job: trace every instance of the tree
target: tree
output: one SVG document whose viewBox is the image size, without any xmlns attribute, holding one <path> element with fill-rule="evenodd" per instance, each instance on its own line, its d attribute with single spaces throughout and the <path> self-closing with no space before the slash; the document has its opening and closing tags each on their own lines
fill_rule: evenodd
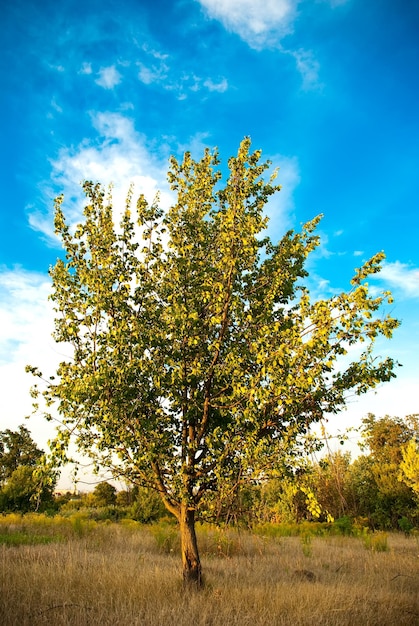
<svg viewBox="0 0 419 626">
<path fill-rule="evenodd" d="M 400 465 L 400 470 L 399 479 L 406 483 L 415 493 L 419 498 L 419 445 L 416 439 L 412 438 L 402 449 L 402 461 Z"/>
<path fill-rule="evenodd" d="M 373 456 L 378 462 L 399 465 L 402 459 L 402 452 L 403 446 L 415 435 L 415 416 L 409 416 L 404 420 L 398 417 L 391 417 L 387 415 L 381 418 L 369 413 L 362 421 L 361 431 L 363 440 L 363 446 L 368 448 Z"/>
<path fill-rule="evenodd" d="M 32 467 L 36 465 L 43 453 L 37 446 L 33 440 L 29 431 L 25 426 L 20 425 L 17 431 L 13 431 L 9 429 L 0 432 L 0 485 L 4 484 L 18 467 L 22 465 Z"/>
<path fill-rule="evenodd" d="M 115 486 L 106 481 L 99 483 L 95 486 L 92 496 L 96 506 L 102 507 L 116 504 L 116 490 Z"/>
<path fill-rule="evenodd" d="M 359 495 L 369 493 L 369 501 L 364 499 L 362 515 L 367 515 L 373 524 L 383 527 L 398 528 L 398 520 L 402 517 L 411 514 L 415 509 L 414 495 L 409 483 L 404 481 L 400 481 L 404 452 L 408 443 L 414 436 L 417 431 L 417 422 L 414 415 L 403 418 L 386 416 L 379 418 L 369 413 L 363 420 L 361 430 L 364 441 L 364 447 L 368 449 L 370 454 L 363 462 L 359 459 L 354 464 L 353 478 L 358 477 L 354 482 L 361 490 Z"/>
<path fill-rule="evenodd" d="M 178 199 L 166 213 L 159 206 L 158 197 L 150 204 L 140 195 L 133 217 L 130 192 L 120 226 L 114 226 L 112 201 L 99 184 L 83 183 L 87 200 L 83 222 L 71 230 L 64 219 L 62 195 L 55 202 L 55 230 L 64 243 L 65 255 L 51 270 L 56 317 L 55 340 L 72 346 L 72 355 L 58 366 L 58 379 L 48 380 L 43 393 L 48 406 L 57 405 L 61 423 L 51 454 L 64 460 L 72 434 L 79 449 L 121 478 L 157 490 L 166 507 L 179 521 L 184 580 L 201 584 L 201 569 L 195 529 L 196 517 L 211 514 L 217 503 L 245 481 L 266 476 L 325 412 L 337 413 L 345 404 L 347 392 L 360 394 L 393 376 L 393 360 L 375 361 L 371 351 L 376 336 L 390 337 L 399 323 L 389 316 L 376 316 L 382 304 L 391 300 L 389 292 L 373 298 L 364 279 L 380 270 L 381 252 L 356 271 L 350 292 L 312 302 L 302 279 L 306 278 L 305 261 L 320 242 L 314 231 L 321 217 L 305 224 L 300 234 L 289 230 L 276 246 L 264 233 L 268 221 L 262 210 L 271 196 L 280 190 L 271 176 L 267 181 L 262 177 L 271 164 L 261 162 L 261 151 L 250 152 L 250 139 L 245 139 L 228 163 L 229 175 L 223 187 L 217 152 L 206 151 L 197 162 L 186 152 L 182 161 L 171 158 L 168 180 Z M 343 359 L 350 347 L 362 341 L 367 348 L 355 362 Z M 27 368 L 42 378 L 37 368 Z"/>
<path fill-rule="evenodd" d="M 317 464 L 313 465 L 311 476 L 313 490 L 322 509 L 335 519 L 348 515 L 350 512 L 350 495 L 349 486 L 350 466 L 351 460 L 350 453 L 343 453 L 339 451 L 333 453 L 331 452 Z"/>
<path fill-rule="evenodd" d="M 41 482 L 40 477 L 34 468 L 29 465 L 19 465 L 12 473 L 0 492 L 0 510 L 7 511 L 16 511 L 23 512 L 44 510 L 47 506 L 52 506 L 54 501 L 53 494 L 55 484 L 55 480 L 46 481 Z"/>
<path fill-rule="evenodd" d="M 21 425 L 16 432 L 9 429 L 0 432 L 0 510 L 15 510 L 22 511 L 37 510 L 41 507 L 51 504 L 53 497 L 53 490 L 55 486 L 55 476 L 53 472 L 41 472 L 40 460 L 44 453 L 37 446 L 33 440 L 29 431 L 25 426 Z"/>
</svg>

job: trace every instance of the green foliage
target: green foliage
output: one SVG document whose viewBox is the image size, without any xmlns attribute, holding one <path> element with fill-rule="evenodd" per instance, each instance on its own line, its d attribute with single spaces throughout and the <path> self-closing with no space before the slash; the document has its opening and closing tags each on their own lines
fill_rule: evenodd
<svg viewBox="0 0 419 626">
<path fill-rule="evenodd" d="M 93 531 L 97 526 L 95 522 L 86 518 L 85 514 L 77 513 L 68 517 L 60 515 L 50 516 L 40 513 L 27 513 L 23 514 L 9 513 L 0 517 L 0 535 L 9 537 L 3 541 L 10 545 L 47 543 L 56 542 L 61 542 L 75 537 L 80 538 Z"/>
<path fill-rule="evenodd" d="M 417 423 L 415 429 L 415 416 L 409 416 L 403 420 L 398 417 L 391 417 L 387 415 L 381 418 L 376 418 L 371 412 L 362 421 L 361 433 L 364 441 L 364 445 L 370 450 L 372 456 L 375 460 L 389 464 L 400 464 L 402 457 L 402 452 L 403 446 L 409 442 L 414 436 L 417 429 Z"/>
<path fill-rule="evenodd" d="M 0 533 L 0 545 L 13 546 L 30 545 L 47 544 L 53 542 L 54 538 L 47 536 L 43 536 L 26 534 L 18 532 L 12 533 Z"/>
<path fill-rule="evenodd" d="M 104 507 L 116 504 L 116 494 L 117 492 L 115 486 L 105 481 L 97 484 L 94 489 L 93 494 L 93 500 L 95 505 L 99 507 Z"/>
<path fill-rule="evenodd" d="M 354 530 L 353 527 L 353 520 L 347 515 L 337 519 L 333 521 L 333 526 L 337 533 L 344 536 L 348 536 L 352 535 Z"/>
<path fill-rule="evenodd" d="M 28 429 L 21 424 L 16 432 L 9 429 L 0 432 L 0 486 L 4 484 L 20 466 L 35 467 L 39 460 L 43 456 L 43 451 L 38 448 L 32 438 Z"/>
<path fill-rule="evenodd" d="M 0 511 L 17 511 L 44 510 L 53 503 L 53 492 L 56 482 L 56 474 L 52 469 L 46 468 L 42 462 L 44 458 L 42 450 L 38 449 L 29 432 L 22 424 L 17 431 L 6 430 L 0 432 Z"/>
<path fill-rule="evenodd" d="M 403 516 L 398 520 L 398 524 L 400 529 L 406 536 L 410 535 L 410 534 L 414 527 L 411 521 L 405 516 Z"/>
<path fill-rule="evenodd" d="M 365 446 L 366 453 L 352 461 L 349 453 L 331 452 L 317 462 L 311 462 L 307 457 L 294 472 L 287 471 L 280 477 L 267 481 L 254 488 L 253 500 L 256 504 L 253 508 L 253 516 L 247 515 L 253 524 L 262 522 L 291 523 L 318 518 L 323 521 L 337 520 L 333 524 L 334 531 L 340 534 L 362 534 L 364 528 L 401 530 L 400 521 L 405 519 L 413 526 L 419 522 L 417 502 L 413 486 L 409 484 L 402 470 L 404 459 L 409 458 L 413 468 L 416 457 L 416 439 L 409 439 L 415 431 L 414 415 L 403 419 L 388 417 L 378 419 L 370 415 L 366 421 L 372 439 L 375 443 L 371 450 Z"/>
<path fill-rule="evenodd" d="M 55 481 L 49 484 L 42 485 L 36 472 L 31 466 L 21 465 L 14 470 L 4 486 L 0 493 L 0 510 L 5 511 L 19 511 L 23 512 L 39 510 L 44 510 L 49 506 L 53 504 L 53 490 Z"/>
<path fill-rule="evenodd" d="M 246 481 L 267 476 L 281 464 L 293 464 L 311 424 L 320 420 L 325 412 L 337 413 L 345 404 L 348 392 L 360 394 L 393 376 L 393 360 L 376 361 L 371 350 L 377 336 L 390 337 L 398 322 L 379 310 L 391 297 L 388 292 L 372 298 L 365 280 L 379 270 L 384 256 L 381 252 L 356 271 L 350 290 L 326 299 L 313 300 L 304 284 L 306 259 L 320 242 L 315 232 L 320 216 L 304 225 L 300 233 L 288 231 L 276 245 L 266 235 L 265 204 L 281 187 L 262 177 L 271 164 L 261 162 L 261 151 L 250 152 L 250 141 L 245 139 L 228 163 L 229 177 L 223 186 L 216 152 L 206 151 L 199 162 L 186 153 L 181 163 L 172 157 L 168 177 L 177 200 L 165 214 L 156 199 L 151 204 L 141 195 L 133 211 L 130 192 L 120 226 L 114 226 L 112 202 L 99 185 L 87 182 L 83 185 L 87 198 L 83 221 L 73 230 L 65 221 L 62 196 L 56 200 L 55 229 L 63 243 L 65 255 L 51 270 L 55 311 L 55 340 L 73 346 L 73 355 L 59 366 L 56 379 L 50 380 L 42 393 L 48 407 L 57 406 L 61 423 L 51 451 L 55 462 L 65 462 L 72 432 L 80 450 L 128 481 L 156 489 L 168 510 L 181 520 L 181 511 L 187 509 L 205 517 L 217 514 L 217 503 L 231 500 L 232 494 Z M 360 357 L 348 364 L 348 349 L 359 343 L 366 347 Z M 308 490 L 305 496 L 316 515 L 316 505 Z M 27 369 L 42 379 L 37 368 Z"/>
<path fill-rule="evenodd" d="M 402 471 L 403 455 L 407 445 L 417 431 L 415 416 L 409 416 L 404 419 L 387 416 L 378 419 L 370 413 L 363 421 L 362 433 L 366 447 L 371 453 L 367 456 L 361 457 L 354 462 L 351 474 L 352 486 L 354 490 L 354 500 L 358 505 L 355 515 L 368 516 L 372 527 L 385 529 L 398 528 L 398 520 L 405 515 L 409 516 L 416 508 L 416 504 L 413 489 L 400 479 Z"/>
<path fill-rule="evenodd" d="M 134 489 L 135 500 L 129 510 L 129 514 L 134 520 L 145 523 L 155 522 L 167 514 L 167 512 L 163 504 L 161 499 L 156 491 L 144 488 Z"/>
</svg>

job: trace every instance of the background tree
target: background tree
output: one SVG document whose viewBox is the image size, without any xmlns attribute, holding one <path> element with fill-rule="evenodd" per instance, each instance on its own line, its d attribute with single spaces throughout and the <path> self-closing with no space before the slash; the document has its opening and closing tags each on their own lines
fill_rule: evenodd
<svg viewBox="0 0 419 626">
<path fill-rule="evenodd" d="M 0 492 L 0 510 L 5 511 L 18 511 L 23 513 L 30 511 L 41 511 L 54 506 L 54 494 L 55 480 L 51 480 L 47 482 L 43 481 L 40 475 L 36 471 L 36 469 L 28 465 L 19 465 L 12 473 L 3 487 Z"/>
<path fill-rule="evenodd" d="M 13 431 L 9 429 L 0 432 L 0 485 L 4 484 L 6 480 L 10 478 L 14 471 L 20 466 L 34 467 L 42 456 L 44 452 L 39 449 L 33 440 L 29 431 L 25 426 L 20 425 L 17 431 Z"/>
<path fill-rule="evenodd" d="M 134 500 L 130 509 L 130 516 L 134 519 L 143 523 L 148 523 L 156 521 L 167 514 L 167 512 L 157 492 L 153 489 L 135 486 L 133 490 L 133 494 Z"/>
<path fill-rule="evenodd" d="M 378 254 L 356 271 L 350 292 L 311 302 L 309 292 L 302 282 L 306 277 L 305 260 L 320 242 L 314 231 L 321 217 L 305 224 L 300 234 L 289 230 L 276 246 L 266 235 L 265 203 L 280 189 L 272 177 L 266 182 L 263 177 L 270 164 L 260 162 L 261 151 L 250 152 L 250 141 L 245 139 L 228 163 L 229 175 L 223 186 L 217 152 L 206 151 L 199 162 L 186 153 L 181 163 L 172 157 L 168 177 L 177 200 L 165 214 L 156 200 L 150 204 L 140 195 L 133 218 L 130 193 L 119 229 L 114 226 L 112 203 L 100 186 L 87 181 L 83 186 L 88 199 L 83 221 L 74 231 L 65 223 L 61 197 L 56 201 L 55 230 L 62 240 L 66 255 L 51 270 L 56 317 L 55 340 L 72 346 L 72 355 L 58 367 L 58 380 L 50 380 L 44 394 L 48 406 L 57 403 L 61 424 L 51 453 L 64 461 L 72 433 L 79 449 L 127 480 L 157 490 L 166 507 L 179 520 L 184 579 L 201 583 L 201 568 L 195 532 L 196 516 L 216 511 L 216 505 L 245 481 L 267 475 L 325 412 L 337 413 L 345 404 L 347 391 L 359 394 L 393 376 L 393 360 L 374 360 L 371 348 L 378 334 L 389 338 L 398 324 L 391 316 L 375 315 L 391 294 L 370 297 L 365 279 L 379 270 L 384 254 Z M 342 359 L 357 342 L 364 342 L 365 350 L 355 362 Z"/>
<path fill-rule="evenodd" d="M 29 431 L 25 426 L 21 425 L 16 432 L 9 429 L 0 432 L 0 510 L 4 511 L 8 510 L 19 511 L 39 510 L 51 505 L 53 500 L 53 492 L 56 482 L 54 472 L 41 472 L 40 460 L 44 453 L 37 446 L 33 440 Z"/>
<path fill-rule="evenodd" d="M 94 489 L 92 494 L 94 502 L 96 506 L 103 507 L 117 504 L 116 503 L 117 495 L 117 491 L 115 486 L 106 481 L 97 484 Z"/>
<path fill-rule="evenodd" d="M 419 499 L 419 446 L 418 441 L 413 437 L 406 445 L 402 447 L 402 460 L 400 464 L 400 470 L 399 479 L 406 483 L 406 484 L 411 487 Z"/>
<path fill-rule="evenodd" d="M 364 443 L 364 448 L 369 454 L 360 457 L 354 461 L 350 474 L 354 500 L 356 504 L 356 514 L 368 518 L 372 526 L 397 528 L 399 519 L 404 516 L 413 514 L 416 507 L 412 488 L 400 480 L 401 465 L 403 460 L 403 451 L 416 432 L 414 419 L 385 416 L 377 419 L 373 414 L 369 414 L 363 420 L 361 430 Z"/>
<path fill-rule="evenodd" d="M 351 514 L 351 506 L 352 502 L 350 484 L 350 470 L 351 460 L 350 453 L 344 453 L 337 451 L 326 456 L 318 463 L 313 465 L 311 476 L 311 485 L 314 492 L 324 514 L 328 514 L 335 519 Z"/>
</svg>

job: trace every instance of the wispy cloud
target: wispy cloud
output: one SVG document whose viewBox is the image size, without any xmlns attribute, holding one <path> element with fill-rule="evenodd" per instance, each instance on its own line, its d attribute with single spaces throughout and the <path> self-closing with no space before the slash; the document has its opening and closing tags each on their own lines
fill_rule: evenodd
<svg viewBox="0 0 419 626">
<path fill-rule="evenodd" d="M 301 49 L 295 50 L 283 50 L 284 53 L 289 54 L 295 59 L 296 67 L 302 78 L 302 86 L 303 90 L 308 91 L 321 88 L 322 86 L 319 80 L 319 76 L 320 66 L 318 61 L 316 60 L 312 51 Z"/>
<path fill-rule="evenodd" d="M 215 92 L 222 93 L 228 90 L 228 80 L 224 77 L 218 77 L 216 80 L 211 77 L 202 78 L 195 73 L 186 71 L 180 72 L 176 69 L 173 69 L 169 61 L 169 55 L 146 48 L 142 50 L 147 53 L 147 58 L 142 61 L 136 62 L 139 68 L 138 77 L 141 82 L 146 85 L 157 85 L 162 89 L 176 93 L 179 99 L 185 99 L 188 92 L 197 92 L 203 89 L 210 92 Z"/>
<path fill-rule="evenodd" d="M 209 91 L 213 91 L 221 93 L 225 92 L 228 88 L 228 81 L 224 78 L 219 81 L 220 82 L 215 82 L 211 79 L 208 79 L 203 82 L 204 87 L 206 87 Z"/>
<path fill-rule="evenodd" d="M 166 82 L 168 78 L 168 72 L 169 68 L 167 64 L 163 61 L 158 64 L 154 63 L 148 66 L 143 63 L 139 63 L 139 70 L 138 77 L 143 84 L 149 85 L 155 83 L 159 83 Z"/>
<path fill-rule="evenodd" d="M 384 263 L 381 271 L 377 274 L 371 276 L 372 279 L 386 283 L 391 289 L 402 294 L 404 296 L 410 298 L 419 298 L 419 269 L 398 261 L 390 263 Z"/>
<path fill-rule="evenodd" d="M 91 63 L 85 62 L 84 62 L 81 67 L 79 71 L 80 75 L 81 74 L 89 75 L 92 74 L 92 67 Z"/>
<path fill-rule="evenodd" d="M 116 85 L 120 83 L 122 78 L 120 74 L 114 65 L 107 67 L 103 67 L 98 71 L 99 77 L 95 82 L 100 86 L 106 89 L 113 89 Z M 88 71 L 84 73 L 89 73 Z"/>
</svg>

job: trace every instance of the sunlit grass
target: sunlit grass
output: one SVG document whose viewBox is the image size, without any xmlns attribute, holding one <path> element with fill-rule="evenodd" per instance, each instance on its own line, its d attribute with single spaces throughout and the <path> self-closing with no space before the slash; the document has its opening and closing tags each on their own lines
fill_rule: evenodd
<svg viewBox="0 0 419 626">
<path fill-rule="evenodd" d="M 0 535 L 46 537 L 50 543 L 29 545 L 6 543 L 0 546 L 1 566 L 0 624 L 29 626 L 43 624 L 83 626 L 93 624 L 127 626 L 163 626 L 274 625 L 377 626 L 410 625 L 419 623 L 419 549 L 417 538 L 392 533 L 385 537 L 386 550 L 380 551 L 365 542 L 365 537 L 321 536 L 309 532 L 309 527 L 299 536 L 280 536 L 279 532 L 251 534 L 243 531 L 217 529 L 206 525 L 198 529 L 206 585 L 201 592 L 184 592 L 181 581 L 178 534 L 175 526 L 167 520 L 148 527 L 129 520 L 116 524 L 96 523 L 82 517 L 13 516 L 0 517 Z"/>
</svg>

